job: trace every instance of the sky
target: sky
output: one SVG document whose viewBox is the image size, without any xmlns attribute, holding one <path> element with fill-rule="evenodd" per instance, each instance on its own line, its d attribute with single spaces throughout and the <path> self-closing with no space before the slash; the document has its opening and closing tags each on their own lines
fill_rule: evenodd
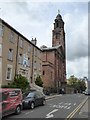
<svg viewBox="0 0 90 120">
<path fill-rule="evenodd" d="M 40 47 L 43 45 L 47 45 L 45 46 L 50 47 L 52 46 L 52 36 L 53 24 L 56 17 L 58 13 L 57 11 L 60 10 L 60 13 L 65 24 L 65 30 L 66 36 L 65 34 L 66 50 L 66 68 L 67 78 L 71 76 L 72 75 L 74 75 L 79 78 L 88 77 L 88 1 L 86 0 L 84 0 L 77 2 L 77 0 L 73 1 L 75 0 L 66 0 L 63 2 L 59 0 L 53 0 L 53 2 L 50 0 L 43 0 L 43 2 L 40 0 L 36 2 L 35 0 L 31 1 L 33 0 L 5 0 L 5 2 L 2 1 L 4 0 L 0 0 L 0 17 L 5 21 L 30 40 L 36 37 L 37 39 L 37 46 Z"/>
</svg>

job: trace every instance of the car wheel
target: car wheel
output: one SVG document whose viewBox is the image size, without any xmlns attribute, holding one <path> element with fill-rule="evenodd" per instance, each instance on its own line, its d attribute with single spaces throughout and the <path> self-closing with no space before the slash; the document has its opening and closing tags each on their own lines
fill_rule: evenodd
<svg viewBox="0 0 90 120">
<path fill-rule="evenodd" d="M 35 106 L 33 101 L 30 106 L 31 109 L 34 109 Z"/>
<path fill-rule="evenodd" d="M 15 115 L 16 113 L 17 115 L 21 113 L 21 107 L 19 106 L 17 106 L 15 111 Z"/>
<path fill-rule="evenodd" d="M 46 104 L 46 100 L 43 100 L 42 105 L 45 105 Z"/>
</svg>

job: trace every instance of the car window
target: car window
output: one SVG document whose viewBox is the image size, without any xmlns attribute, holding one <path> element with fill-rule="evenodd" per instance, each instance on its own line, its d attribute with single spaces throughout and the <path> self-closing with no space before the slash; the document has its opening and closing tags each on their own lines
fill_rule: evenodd
<svg viewBox="0 0 90 120">
<path fill-rule="evenodd" d="M 14 97 L 19 95 L 20 91 L 21 90 L 15 90 L 10 92 L 9 93 L 10 97 Z"/>
<path fill-rule="evenodd" d="M 44 95 L 40 92 L 36 92 L 36 96 L 38 97 L 42 97 Z"/>
<path fill-rule="evenodd" d="M 33 98 L 34 97 L 34 93 L 32 92 L 27 93 L 23 94 L 23 98 Z"/>
<path fill-rule="evenodd" d="M 40 95 L 37 91 L 36 93 L 36 96 L 39 97 L 40 97 Z"/>
</svg>

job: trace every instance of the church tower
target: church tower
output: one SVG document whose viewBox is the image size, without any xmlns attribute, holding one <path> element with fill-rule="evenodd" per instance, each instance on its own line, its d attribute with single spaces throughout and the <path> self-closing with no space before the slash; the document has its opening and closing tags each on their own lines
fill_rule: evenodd
<svg viewBox="0 0 90 120">
<path fill-rule="evenodd" d="M 64 27 L 64 23 L 62 19 L 62 17 L 59 12 L 58 10 L 58 15 L 56 17 L 54 25 L 54 30 L 52 32 L 52 47 L 59 46 L 57 45 L 62 45 L 63 49 L 65 48 L 65 36 Z"/>
<path fill-rule="evenodd" d="M 55 20 L 54 25 L 54 30 L 52 30 L 52 47 L 55 47 L 60 46 L 60 51 L 58 54 L 57 56 L 59 56 L 58 63 L 57 67 L 58 66 L 57 70 L 58 68 L 59 73 L 58 77 L 59 75 L 61 76 L 57 78 L 59 78 L 63 85 L 66 85 L 62 83 L 66 83 L 65 82 L 66 78 L 66 57 L 65 42 L 65 35 L 64 26 L 64 22 L 61 15 L 60 14 L 59 10 L 58 9 L 58 14 L 55 19 L 54 22 Z M 61 56 L 59 53 L 63 54 Z M 59 72 L 61 71 L 61 73 Z M 61 75 L 59 74 L 63 74 Z"/>
</svg>

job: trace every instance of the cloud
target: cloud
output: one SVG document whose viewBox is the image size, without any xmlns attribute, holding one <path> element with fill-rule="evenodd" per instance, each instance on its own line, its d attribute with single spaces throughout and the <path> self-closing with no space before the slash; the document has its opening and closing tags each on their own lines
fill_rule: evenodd
<svg viewBox="0 0 90 120">
<path fill-rule="evenodd" d="M 80 1 L 76 0 L 63 0 L 65 1 L 61 0 L 53 0 L 53 3 L 58 2 L 88 2 L 88 0 L 78 0 Z M 31 2 L 42 2 L 42 0 L 5 0 L 5 2 L 16 2 L 14 1 L 22 2 L 26 2 L 24 1 Z M 43 0 L 43 2 L 52 2 L 52 0 Z M 0 2 L 3 2 L 3 0 L 0 0 Z"/>
<path fill-rule="evenodd" d="M 73 61 L 67 61 L 67 77 L 70 77 L 70 75 L 76 75 L 74 76 L 79 77 L 84 76 L 82 77 L 87 76 L 88 76 L 88 57 L 84 57 Z"/>
<path fill-rule="evenodd" d="M 37 42 L 39 47 L 42 45 L 51 46 L 52 42 L 52 34 L 53 22 L 57 14 L 57 10 L 60 9 L 60 13 L 65 23 L 66 42 L 67 61 L 67 72 L 68 76 L 72 74 L 76 75 L 77 76 L 83 76 L 87 75 L 87 65 L 88 47 L 88 25 L 87 4 L 85 3 L 71 3 L 49 2 L 43 3 L 45 2 L 38 3 L 40 2 L 27 2 L 27 0 L 22 2 L 20 1 L 22 0 L 10 0 L 12 1 L 7 3 L 5 2 L 0 3 L 1 11 L 0 17 L 1 15 L 3 19 L 12 26 L 18 31 L 30 40 L 31 40 L 32 37 L 36 37 L 38 41 Z M 82 65 L 82 69 L 81 67 Z"/>
<path fill-rule="evenodd" d="M 68 13 L 69 14 L 65 14 L 64 18 L 66 30 L 66 41 L 67 55 L 67 59 L 70 60 L 79 59 L 79 58 L 88 56 L 88 15 L 86 15 L 80 16 L 79 12 L 78 14 L 78 8 L 77 11 L 75 9 L 75 11 L 77 14 L 73 12 L 72 14 Z"/>
</svg>

